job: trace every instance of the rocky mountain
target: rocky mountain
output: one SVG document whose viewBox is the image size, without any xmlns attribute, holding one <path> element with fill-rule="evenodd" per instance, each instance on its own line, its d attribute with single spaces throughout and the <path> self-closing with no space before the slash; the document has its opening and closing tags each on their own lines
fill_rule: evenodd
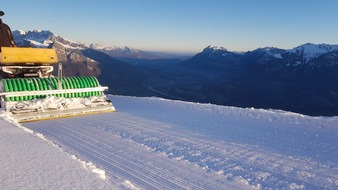
<svg viewBox="0 0 338 190">
<path fill-rule="evenodd" d="M 66 39 L 60 36 L 54 34 L 50 31 L 46 30 L 35 30 L 26 32 L 17 30 L 13 32 L 14 38 L 19 47 L 31 47 L 54 48 L 57 50 L 58 61 L 63 63 L 64 73 L 67 76 L 72 76 L 87 75 L 98 76 L 102 73 L 98 62 L 83 55 L 82 51 L 88 48 L 86 45 Z M 58 71 L 55 68 L 54 71 Z"/>
<path fill-rule="evenodd" d="M 13 32 L 13 36 L 19 47 L 32 47 L 55 48 L 57 52 L 58 59 L 63 65 L 63 72 L 64 76 L 82 76 L 86 75 L 99 77 L 98 78 L 102 85 L 109 86 L 110 90 L 109 93 L 119 93 L 121 88 L 137 89 L 139 94 L 144 94 L 143 89 L 138 89 L 138 86 L 142 86 L 142 82 L 146 76 L 143 71 L 140 70 L 127 63 L 117 60 L 102 52 L 96 50 L 87 45 L 67 39 L 61 36 L 56 35 L 50 31 L 46 30 L 35 30 L 26 32 L 17 30 Z M 132 95 L 135 95 L 132 89 L 127 91 Z M 55 65 L 54 71 L 54 75 L 57 75 L 57 69 Z"/>
<path fill-rule="evenodd" d="M 27 31 L 18 30 L 14 30 L 13 33 L 14 38 L 18 46 L 39 47 L 47 47 L 51 45 L 52 43 L 57 42 L 61 43 L 61 44 L 67 48 L 72 49 L 83 49 L 88 48 L 88 46 L 79 42 L 76 42 L 55 34 L 48 30 L 36 30 L 25 32 Z"/>
</svg>

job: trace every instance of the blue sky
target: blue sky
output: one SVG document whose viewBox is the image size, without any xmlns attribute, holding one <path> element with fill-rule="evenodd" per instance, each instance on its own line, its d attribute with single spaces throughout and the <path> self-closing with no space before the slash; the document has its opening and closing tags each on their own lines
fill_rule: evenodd
<svg viewBox="0 0 338 190">
<path fill-rule="evenodd" d="M 244 51 L 253 50 L 260 47 L 274 46 L 282 48 L 289 49 L 305 43 L 319 43 L 338 44 L 338 0 L 32 0 L 26 1 L 20 0 L 2 1 L 0 9 L 7 13 L 1 18 L 14 30 L 20 29 L 25 31 L 37 29 L 44 30 L 49 30 L 68 39 L 85 43 L 101 43 L 116 46 L 125 46 L 145 50 L 151 50 L 179 52 L 198 52 L 209 45 L 222 46 L 232 51 Z"/>
</svg>

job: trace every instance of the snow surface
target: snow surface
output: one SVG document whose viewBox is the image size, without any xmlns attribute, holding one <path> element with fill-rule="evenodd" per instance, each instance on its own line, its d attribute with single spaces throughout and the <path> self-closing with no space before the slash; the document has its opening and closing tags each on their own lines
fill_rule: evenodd
<svg viewBox="0 0 338 190">
<path fill-rule="evenodd" d="M 60 189 L 58 185 L 64 189 L 104 189 L 114 185 L 121 189 L 338 189 L 338 117 L 313 117 L 277 110 L 248 109 L 166 100 L 158 98 L 144 98 L 117 96 L 109 96 L 118 112 L 27 123 L 18 125 L 5 114 L 0 117 L 0 158 L 1 174 L 0 189 L 50 189 Z M 90 169 L 83 165 L 90 165 Z"/>
<path fill-rule="evenodd" d="M 96 168 L 92 163 L 82 161 L 75 156 L 65 152 L 60 149 L 54 144 L 43 137 L 42 135 L 36 134 L 32 131 L 20 125 L 7 116 L 4 112 L 1 112 L 0 117 L 0 188 L 1 190 L 36 189 L 63 189 L 67 190 L 72 189 L 117 189 L 116 187 L 105 179 L 104 171 Z"/>
</svg>

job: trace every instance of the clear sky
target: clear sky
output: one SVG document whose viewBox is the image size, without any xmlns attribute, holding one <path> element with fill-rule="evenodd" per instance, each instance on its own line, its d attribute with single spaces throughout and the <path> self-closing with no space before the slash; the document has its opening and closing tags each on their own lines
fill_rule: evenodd
<svg viewBox="0 0 338 190">
<path fill-rule="evenodd" d="M 26 31 L 37 29 L 42 30 L 49 30 L 56 34 L 72 40 L 87 44 L 92 43 L 101 43 L 114 46 L 125 46 L 145 50 L 150 50 L 182 52 L 198 52 L 209 45 L 222 46 L 232 51 L 244 51 L 253 50 L 260 47 L 274 46 L 286 49 L 290 49 L 305 43 L 319 43 L 338 44 L 338 0 L 28 0 L 0 0 L 0 9 L 6 13 L 2 18 L 13 30 L 20 29 Z"/>
</svg>

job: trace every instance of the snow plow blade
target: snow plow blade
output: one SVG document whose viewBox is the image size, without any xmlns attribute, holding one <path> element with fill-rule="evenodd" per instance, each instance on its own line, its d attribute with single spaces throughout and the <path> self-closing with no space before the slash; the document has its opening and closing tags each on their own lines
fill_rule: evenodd
<svg viewBox="0 0 338 190">
<path fill-rule="evenodd" d="M 38 121 L 43 120 L 49 120 L 53 119 L 71 117 L 85 115 L 91 114 L 95 114 L 107 112 L 112 112 L 116 110 L 111 106 L 113 105 L 107 105 L 105 106 L 94 107 L 84 108 L 67 109 L 63 110 L 51 110 L 44 112 L 37 113 L 32 112 L 28 113 L 14 114 L 11 117 L 15 119 L 17 122 L 21 123 Z"/>
<path fill-rule="evenodd" d="M 89 76 L 85 76 L 83 77 L 73 77 L 51 78 L 23 78 L 1 79 L 0 84 L 0 101 L 1 109 L 11 114 L 11 117 L 15 119 L 19 122 L 28 122 L 33 121 L 75 116 L 80 115 L 116 111 L 109 99 L 102 93 L 109 88 L 100 86 L 96 78 Z"/>
</svg>

